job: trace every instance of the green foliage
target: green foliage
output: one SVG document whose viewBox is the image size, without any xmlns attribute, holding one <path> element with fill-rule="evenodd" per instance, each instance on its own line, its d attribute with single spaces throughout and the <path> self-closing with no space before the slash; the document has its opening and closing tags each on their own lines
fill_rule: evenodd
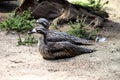
<svg viewBox="0 0 120 80">
<path fill-rule="evenodd" d="M 99 34 L 100 30 L 101 29 L 97 28 L 88 33 L 87 39 L 90 39 L 95 40 L 96 36 Z"/>
<path fill-rule="evenodd" d="M 89 0 L 90 4 L 90 8 L 91 7 L 95 8 L 93 9 L 98 11 L 101 10 L 102 10 L 104 5 L 108 4 L 110 2 L 108 0 L 102 4 L 101 1 L 102 0 L 96 0 L 98 1 L 94 0 Z"/>
<path fill-rule="evenodd" d="M 98 34 L 99 30 L 100 29 L 95 29 L 92 31 L 88 32 L 88 28 L 87 30 L 84 25 L 85 19 L 81 20 L 76 19 L 78 20 L 74 23 L 70 22 L 69 25 L 71 28 L 66 32 L 69 34 L 73 36 L 75 36 L 81 38 L 92 39 Z"/>
<path fill-rule="evenodd" d="M 32 29 L 33 27 L 34 25 L 35 27 L 35 19 L 33 19 L 33 17 L 31 15 L 30 11 L 24 11 L 24 12 L 20 14 L 15 16 L 14 14 L 10 15 L 9 18 L 2 22 L 0 22 L 0 28 L 8 31 L 12 31 L 17 32 L 18 35 L 19 33 L 18 37 L 19 35 L 18 44 L 19 45 L 30 45 L 37 42 L 35 39 L 35 38 L 28 34 L 24 37 L 26 38 L 22 40 L 20 36 L 20 33 L 26 33 Z"/>
<path fill-rule="evenodd" d="M 88 0 L 82 0 L 76 1 L 72 0 L 72 2 L 70 3 L 76 4 L 87 7 L 91 4 L 90 3 Z"/>
<path fill-rule="evenodd" d="M 81 38 L 85 38 L 86 34 L 87 33 L 85 28 L 84 27 L 84 22 L 77 19 L 75 23 L 70 22 L 69 25 L 71 28 L 71 29 L 67 31 L 67 33 L 73 36 L 80 37 Z"/>
<path fill-rule="evenodd" d="M 6 20 L 0 23 L 0 28 L 10 31 L 15 31 L 21 33 L 23 33 L 31 29 L 32 29 L 33 25 L 34 27 L 35 20 L 34 19 L 30 20 L 32 18 L 30 12 L 31 11 L 25 11 L 19 15 L 13 16 L 15 15 L 10 15 L 10 17 Z"/>
<path fill-rule="evenodd" d="M 71 3 L 81 5 L 87 7 L 92 7 L 95 11 L 99 11 L 103 10 L 104 5 L 108 4 L 109 2 L 109 0 L 107 0 L 103 3 L 101 3 L 101 0 L 89 0 L 85 1 L 81 0 L 83 1 L 80 0 L 78 1 L 74 1 Z"/>
<path fill-rule="evenodd" d="M 21 45 L 30 45 L 34 44 L 38 42 L 34 37 L 29 34 L 27 34 L 23 40 L 21 39 L 20 35 L 18 35 L 19 37 L 18 42 L 18 46 Z"/>
</svg>

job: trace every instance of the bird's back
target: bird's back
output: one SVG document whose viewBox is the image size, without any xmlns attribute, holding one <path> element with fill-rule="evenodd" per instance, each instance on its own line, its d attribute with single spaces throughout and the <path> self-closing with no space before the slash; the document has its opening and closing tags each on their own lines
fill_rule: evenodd
<svg viewBox="0 0 120 80">
<path fill-rule="evenodd" d="M 92 44 L 92 41 L 80 38 L 73 36 L 70 35 L 64 32 L 59 32 L 49 31 L 49 33 L 47 35 L 47 40 L 50 41 L 56 42 L 63 41 L 68 41 L 74 44 L 79 44 L 77 45 L 82 44 Z"/>
</svg>

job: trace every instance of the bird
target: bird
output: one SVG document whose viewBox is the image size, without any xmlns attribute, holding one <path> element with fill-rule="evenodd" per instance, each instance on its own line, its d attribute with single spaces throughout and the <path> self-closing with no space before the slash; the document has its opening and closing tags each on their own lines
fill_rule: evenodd
<svg viewBox="0 0 120 80">
<path fill-rule="evenodd" d="M 48 20 L 44 18 L 40 18 L 35 22 L 41 25 L 43 26 L 41 27 L 45 27 L 44 28 L 49 31 L 46 32 L 48 32 L 46 36 L 47 36 L 47 41 L 54 42 L 64 41 L 68 41 L 74 44 L 79 45 L 92 45 L 93 43 L 93 41 L 84 39 L 82 38 L 80 38 L 73 36 L 70 35 L 65 32 L 62 32 L 49 30 L 50 24 Z M 36 27 L 40 27 L 42 26 L 38 26 Z"/>
<path fill-rule="evenodd" d="M 51 42 L 47 41 L 47 35 L 46 37 L 47 33 L 47 30 L 44 28 L 36 27 L 38 28 L 34 28 L 31 32 L 31 35 L 33 33 L 37 33 L 42 35 L 43 36 L 39 37 L 39 42 L 38 40 L 39 44 L 39 51 L 43 58 L 43 59 L 50 60 L 60 59 L 74 57 L 74 56 L 86 53 L 91 53 L 95 51 L 95 50 L 83 48 L 71 43 L 67 41 L 55 42 Z"/>
</svg>

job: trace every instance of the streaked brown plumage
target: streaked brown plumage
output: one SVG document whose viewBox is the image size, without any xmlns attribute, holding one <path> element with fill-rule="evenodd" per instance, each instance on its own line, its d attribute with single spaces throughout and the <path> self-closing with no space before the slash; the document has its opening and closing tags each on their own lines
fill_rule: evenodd
<svg viewBox="0 0 120 80">
<path fill-rule="evenodd" d="M 44 27 L 47 31 L 46 38 L 47 36 L 47 41 L 52 42 L 66 41 L 70 42 L 77 45 L 88 45 L 93 44 L 93 41 L 88 40 L 80 38 L 73 36 L 70 35 L 64 32 L 52 31 L 49 30 L 49 28 L 50 24 L 48 20 L 44 18 L 41 18 L 37 20 L 37 24 L 38 23 Z M 38 27 L 40 27 L 39 25 Z"/>
<path fill-rule="evenodd" d="M 63 58 L 71 57 L 85 53 L 90 53 L 96 51 L 94 50 L 83 48 L 82 48 L 78 46 L 66 41 L 62 42 L 48 42 L 46 39 L 47 32 L 46 32 L 44 28 L 39 28 L 41 27 L 37 28 L 34 28 L 32 32 L 35 32 L 43 35 L 43 36 L 39 38 L 39 42 L 40 40 L 39 45 L 39 49 L 40 53 L 43 57 L 45 59 L 50 59 L 48 60 Z"/>
</svg>

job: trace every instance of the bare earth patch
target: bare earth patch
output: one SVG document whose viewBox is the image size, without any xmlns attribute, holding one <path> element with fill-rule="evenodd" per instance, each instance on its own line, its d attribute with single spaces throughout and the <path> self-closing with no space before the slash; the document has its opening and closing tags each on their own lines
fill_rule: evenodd
<svg viewBox="0 0 120 80">
<path fill-rule="evenodd" d="M 17 42 L 17 35 L 11 35 L 13 34 L 6 35 L 5 33 L 7 32 L 3 31 L 0 31 L 0 80 L 120 80 L 120 22 L 120 11 L 119 5 L 120 1 L 118 0 L 110 0 L 110 2 L 108 6 L 107 11 L 110 15 L 110 16 L 109 20 L 111 20 L 111 21 L 107 21 L 104 26 L 105 26 L 105 31 L 102 32 L 107 38 L 106 42 L 102 43 L 97 43 L 93 46 L 88 46 L 91 48 L 93 48 L 97 50 L 96 52 L 89 54 L 80 55 L 73 58 L 68 59 L 64 59 L 51 61 L 44 60 L 38 51 L 37 45 L 31 46 L 33 47 L 23 46 L 16 46 Z"/>
</svg>

